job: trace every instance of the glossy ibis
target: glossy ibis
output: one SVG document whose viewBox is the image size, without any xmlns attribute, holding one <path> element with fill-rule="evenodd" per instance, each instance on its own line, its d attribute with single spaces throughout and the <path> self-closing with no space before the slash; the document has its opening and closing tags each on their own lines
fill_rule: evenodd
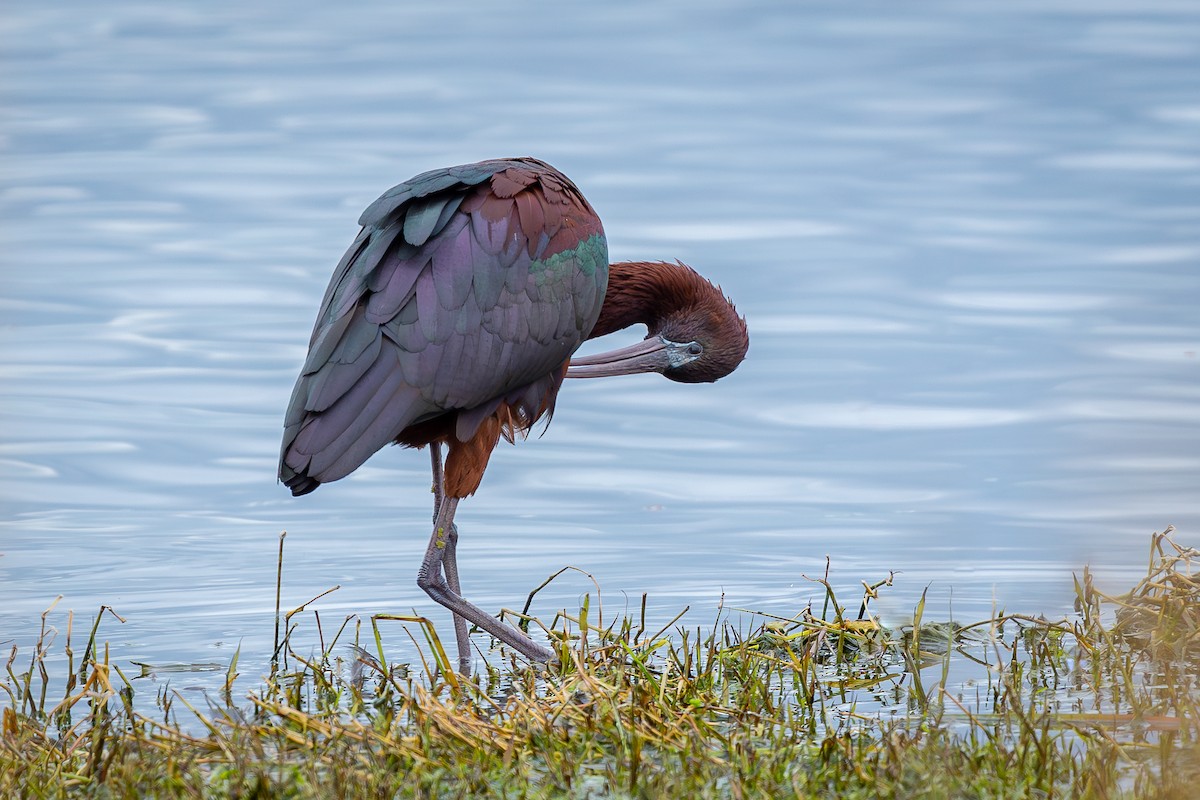
<svg viewBox="0 0 1200 800">
<path fill-rule="evenodd" d="M 563 378 L 656 372 L 679 382 L 712 382 L 734 371 L 749 348 L 746 324 L 720 290 L 681 262 L 609 262 L 602 223 L 576 186 L 564 175 L 540 160 L 516 157 L 424 172 L 384 193 L 359 217 L 362 229 L 336 269 L 324 297 L 310 341 L 309 353 L 287 408 L 279 476 L 296 496 L 346 476 L 389 442 L 432 449 L 434 530 L 418 574 L 418 586 L 454 614 L 460 671 L 470 671 L 467 620 L 534 661 L 552 661 L 554 653 L 462 598 L 456 561 L 455 514 L 459 501 L 475 492 L 499 437 L 512 441 L 552 412 Z M 645 340 L 628 348 L 570 361 L 582 341 L 640 323 L 649 328 Z M 442 444 L 448 447 L 443 469 Z"/>
</svg>

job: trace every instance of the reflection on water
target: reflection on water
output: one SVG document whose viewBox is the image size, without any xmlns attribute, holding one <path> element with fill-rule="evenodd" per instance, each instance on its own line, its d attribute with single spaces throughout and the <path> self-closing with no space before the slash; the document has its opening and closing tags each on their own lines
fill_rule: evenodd
<svg viewBox="0 0 1200 800">
<path fill-rule="evenodd" d="M 673 3 L 519 13 L 456 3 L 408 9 L 387 3 L 357 14 L 268 3 L 206 7 L 18 3 L 6 16 L 2 292 L 0 640 L 26 641 L 55 596 L 84 616 L 109 603 L 129 622 L 108 632 L 130 658 L 152 662 L 220 661 L 241 641 L 244 663 L 260 663 L 269 652 L 277 535 L 288 530 L 284 602 L 292 607 L 336 584 L 342 587 L 318 605 L 329 616 L 416 609 L 446 623 L 413 583 L 430 513 L 426 456 L 392 449 L 346 480 L 296 500 L 274 481 L 281 417 L 324 285 L 364 206 L 392 184 L 426 168 L 504 155 L 540 155 L 573 176 L 605 219 L 614 258 L 683 258 L 722 284 L 751 322 L 751 356 L 735 375 L 715 386 L 679 386 L 651 377 L 566 385 L 547 435 L 497 452 L 480 494 L 460 509 L 465 589 L 484 608 L 516 607 L 547 574 L 571 563 L 597 576 L 611 611 L 649 598 L 664 623 L 688 603 L 706 619 L 717 604 L 789 614 L 814 597 L 827 555 L 850 604 L 859 582 L 901 572 L 879 607 L 897 623 L 929 585 L 931 614 L 982 617 L 994 607 L 1053 615 L 1069 608 L 1070 572 L 1089 560 L 1117 587 L 1140 573 L 1148 532 L 1174 522 L 1184 543 L 1200 530 L 1200 14 L 1193 4 L 1060 3 L 878 5 L 870 16 L 831 5 L 757 9 Z M 539 595 L 539 614 L 574 604 L 592 583 L 572 572 Z"/>
</svg>

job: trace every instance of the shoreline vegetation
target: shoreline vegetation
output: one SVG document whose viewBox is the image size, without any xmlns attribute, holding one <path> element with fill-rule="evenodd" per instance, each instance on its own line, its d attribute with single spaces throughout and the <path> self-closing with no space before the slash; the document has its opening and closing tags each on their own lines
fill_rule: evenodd
<svg viewBox="0 0 1200 800">
<path fill-rule="evenodd" d="M 911 624 L 889 631 L 871 614 L 871 602 L 891 582 L 863 583 L 864 593 L 844 604 L 824 577 L 824 601 L 787 618 L 751 613 L 736 627 L 721 609 L 708 628 L 648 628 L 643 613 L 609 619 L 591 594 L 575 613 L 562 612 L 543 629 L 563 662 L 558 668 L 533 667 L 497 650 L 470 681 L 456 675 L 431 623 L 419 617 L 348 618 L 337 631 L 324 631 L 311 602 L 278 617 L 271 671 L 252 692 L 234 691 L 239 655 L 222 665 L 225 689 L 200 709 L 169 688 L 159 691 L 153 715 L 134 702 L 133 672 L 155 667 L 126 661 L 101 637 L 110 609 L 97 613 L 82 651 L 46 623 L 32 649 L 11 648 L 0 682 L 0 796 L 7 798 L 113 797 L 204 798 L 529 798 L 976 797 L 1191 798 L 1200 782 L 1200 551 L 1181 545 L 1169 528 L 1152 536 L 1146 576 L 1125 595 L 1101 594 L 1086 567 L 1074 579 L 1076 614 L 1057 620 L 1005 614 L 969 625 L 926 620 L 918 602 Z M 401 632 L 421 642 L 419 664 L 388 663 L 386 639 Z"/>
</svg>

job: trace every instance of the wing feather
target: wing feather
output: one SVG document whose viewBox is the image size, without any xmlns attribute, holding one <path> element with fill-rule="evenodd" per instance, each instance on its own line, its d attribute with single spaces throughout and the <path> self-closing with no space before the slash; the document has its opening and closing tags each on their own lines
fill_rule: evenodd
<svg viewBox="0 0 1200 800">
<path fill-rule="evenodd" d="M 367 372 L 371 364 L 377 360 L 383 346 L 383 337 L 376 331 L 375 335 L 364 349 L 360 351 L 354 359 L 345 361 L 331 360 L 313 375 L 308 385 L 308 395 L 304 409 L 311 411 L 324 411 L 340 398 L 349 392 L 352 388 Z"/>
<path fill-rule="evenodd" d="M 413 295 L 416 284 L 428 264 L 428 257 L 423 251 L 411 258 L 398 259 L 389 265 L 389 269 L 380 272 L 387 280 L 381 281 L 377 289 L 367 298 L 367 311 L 366 320 L 371 324 L 382 325 L 392 318 L 406 305 Z"/>
<path fill-rule="evenodd" d="M 433 230 L 433 235 L 440 235 L 452 219 L 462 219 L 455 216 L 465 197 L 460 194 L 449 197 L 443 207 Z"/>
<path fill-rule="evenodd" d="M 418 321 L 423 334 L 431 343 L 442 344 L 453 332 L 453 313 L 449 313 L 441 307 L 431 266 L 427 266 L 422 271 L 415 285 Z"/>
<path fill-rule="evenodd" d="M 310 415 L 296 439 L 294 450 L 318 460 L 312 467 L 313 474 L 320 474 L 323 467 L 333 460 L 332 445 L 340 440 L 345 443 L 356 440 L 374 419 L 386 409 L 387 400 L 405 385 L 403 378 L 389 361 L 394 357 L 390 354 L 374 361 L 366 375 L 377 380 L 369 384 L 365 381 L 355 385 L 340 398 L 338 406 L 327 413 Z"/>
<path fill-rule="evenodd" d="M 545 197 L 541 192 L 527 191 L 516 196 L 515 201 L 520 220 L 520 227 L 523 231 L 530 232 L 543 230 L 546 221 L 543 209 L 547 203 Z"/>
<path fill-rule="evenodd" d="M 471 290 L 473 272 L 461 267 L 468 262 L 471 255 L 471 229 L 464 218 L 447 227 L 439 245 L 432 255 L 432 272 L 439 303 L 445 311 L 452 312 L 463 307 Z"/>
<path fill-rule="evenodd" d="M 447 198 L 439 196 L 419 201 L 414 201 L 404 217 L 403 229 L 405 240 L 415 246 L 420 246 L 426 243 L 436 226 L 442 211 L 447 203 Z"/>
<path fill-rule="evenodd" d="M 398 435 L 397 420 L 421 416 L 412 409 L 426 407 L 421 394 L 415 387 L 402 386 L 389 396 L 380 393 L 361 417 L 368 423 L 357 438 L 351 439 L 348 434 L 341 437 L 320 454 L 320 462 L 315 456 L 312 473 L 323 476 L 325 483 L 345 476 L 359 467 L 373 454 L 388 444 Z M 378 416 L 370 416 L 377 410 Z"/>
<path fill-rule="evenodd" d="M 302 377 L 316 373 L 320 368 L 332 355 L 353 319 L 351 315 L 348 314 L 340 318 L 333 320 L 330 324 L 316 328 L 309 352 L 302 370 Z"/>
<path fill-rule="evenodd" d="M 471 241 L 472 249 L 471 265 L 473 294 L 480 311 L 486 311 L 495 307 L 504 284 L 504 275 L 495 268 L 494 256 L 481 245 L 477 237 L 473 237 Z"/>
</svg>

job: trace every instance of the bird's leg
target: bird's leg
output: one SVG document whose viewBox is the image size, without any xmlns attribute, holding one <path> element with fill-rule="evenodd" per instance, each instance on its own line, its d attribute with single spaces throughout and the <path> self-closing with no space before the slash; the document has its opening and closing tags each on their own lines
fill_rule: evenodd
<svg viewBox="0 0 1200 800">
<path fill-rule="evenodd" d="M 553 662 L 557 660 L 552 651 L 536 643 L 522 632 L 505 624 L 464 599 L 458 591 L 452 591 L 443 575 L 443 569 L 446 565 L 447 551 L 453 552 L 456 534 L 450 535 L 459 498 L 447 497 L 443 501 L 426 553 L 418 574 L 417 585 L 437 602 L 451 611 L 454 615 L 472 623 L 531 660 L 539 662 Z M 463 661 L 464 653 L 460 652 L 460 670 L 467 674 L 469 664 Z"/>
<path fill-rule="evenodd" d="M 456 525 L 452 522 L 445 530 L 445 544 L 442 560 L 442 566 L 447 586 L 451 593 L 461 596 L 461 591 L 456 558 L 456 547 L 458 536 Z M 433 521 L 436 527 L 441 507 L 445 496 L 444 477 L 441 448 L 441 443 L 434 441 L 431 446 L 434 504 Z M 457 614 L 452 614 L 458 658 L 458 670 L 465 675 L 470 673 L 470 644 L 467 620 Z"/>
<path fill-rule="evenodd" d="M 430 446 L 432 466 L 432 476 L 433 480 L 432 489 L 434 499 L 432 520 L 436 523 L 445 492 L 444 485 L 444 473 L 440 441 L 435 441 Z"/>
<path fill-rule="evenodd" d="M 457 526 L 452 523 L 446 529 L 446 544 L 443 555 L 443 567 L 447 587 L 452 594 L 462 597 L 456 559 L 456 548 L 458 537 Z M 467 619 L 457 613 L 452 614 L 458 657 L 458 667 L 461 674 L 470 675 L 471 651 Z"/>
</svg>

